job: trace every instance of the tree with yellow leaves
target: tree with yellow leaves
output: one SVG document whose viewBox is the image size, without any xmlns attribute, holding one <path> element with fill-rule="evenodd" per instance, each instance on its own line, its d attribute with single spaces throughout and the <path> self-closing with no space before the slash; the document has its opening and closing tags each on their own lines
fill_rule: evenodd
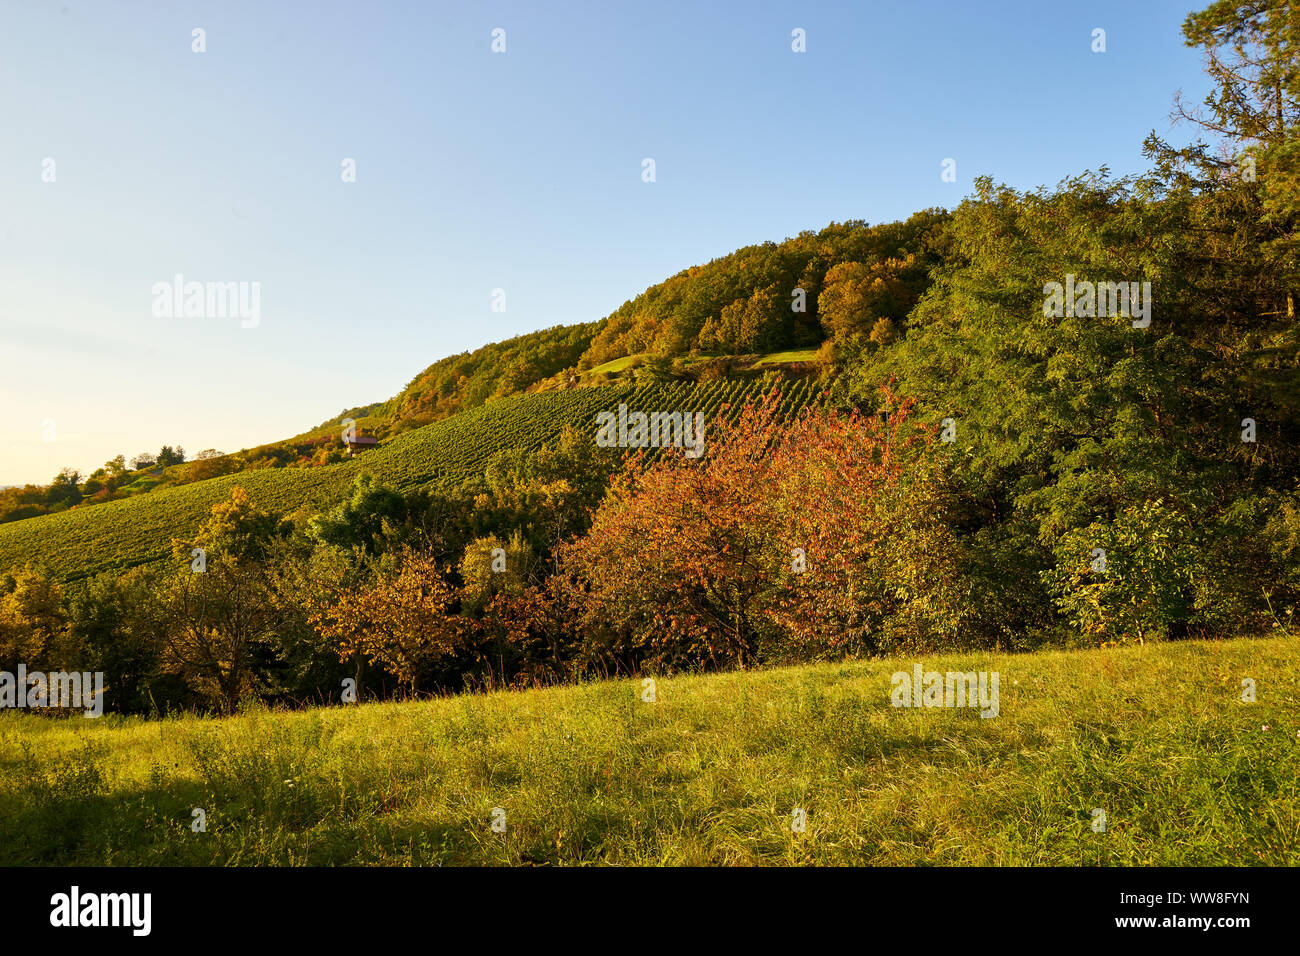
<svg viewBox="0 0 1300 956">
<path fill-rule="evenodd" d="M 312 622 L 325 636 L 337 642 L 337 652 L 342 662 L 359 654 L 394 676 L 402 686 L 415 691 L 422 673 L 433 663 L 462 649 L 468 631 L 460 618 L 448 610 L 455 598 L 455 591 L 449 586 L 432 557 L 405 549 L 397 555 L 398 570 L 381 573 L 373 584 L 353 593 L 345 593 L 337 604 L 314 611 Z"/>
</svg>

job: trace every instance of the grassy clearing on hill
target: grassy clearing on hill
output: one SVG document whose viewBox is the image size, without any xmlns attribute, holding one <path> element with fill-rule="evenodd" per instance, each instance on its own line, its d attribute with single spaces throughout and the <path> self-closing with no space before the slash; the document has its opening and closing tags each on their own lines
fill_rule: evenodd
<svg viewBox="0 0 1300 956">
<path fill-rule="evenodd" d="M 814 361 L 818 351 L 816 348 L 807 348 L 766 354 L 753 363 L 751 368 L 757 368 L 792 363 L 802 363 Z"/>
<path fill-rule="evenodd" d="M 615 373 L 625 371 L 634 363 L 644 358 L 647 353 L 642 353 L 635 355 L 629 355 L 600 364 L 587 371 L 586 375 L 597 375 L 603 373 Z"/>
<path fill-rule="evenodd" d="M 779 367 L 783 365 L 813 362 L 817 354 L 818 348 L 803 348 L 749 356 L 731 356 L 727 354 L 707 354 L 695 356 L 683 357 L 686 366 L 698 366 L 716 358 L 732 358 L 736 360 L 738 370 L 753 370 Z M 596 377 L 603 374 L 614 375 L 628 371 L 634 367 L 641 364 L 649 357 L 649 353 L 638 353 L 609 361 L 594 367 L 581 374 L 585 377 Z"/>
<path fill-rule="evenodd" d="M 815 864 L 1183 865 L 1300 863 L 1300 637 L 1016 655 L 947 655 L 923 660 L 927 670 L 998 670 L 1001 715 L 982 720 L 973 709 L 894 709 L 889 702 L 890 675 L 912 667 L 912 658 L 661 679 L 656 703 L 643 703 L 639 681 L 296 712 L 252 711 L 230 719 L 49 719 L 13 712 L 0 717 L 0 864 Z M 507 834 L 490 832 L 494 807 L 507 811 Z M 207 811 L 207 833 L 189 829 L 194 807 Z M 807 832 L 792 833 L 791 810 L 807 810 Z M 1256 680 L 1258 703 L 1241 701 L 1241 681 Z M 1108 813 L 1107 832 L 1092 832 L 1092 808 Z"/>
</svg>

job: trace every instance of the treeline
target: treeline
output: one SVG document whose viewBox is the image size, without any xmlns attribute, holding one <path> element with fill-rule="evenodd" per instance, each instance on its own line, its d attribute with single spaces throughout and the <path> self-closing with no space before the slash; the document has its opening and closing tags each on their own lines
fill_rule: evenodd
<svg viewBox="0 0 1300 956">
<path fill-rule="evenodd" d="M 709 343 L 758 347 L 744 336 L 780 311 L 782 346 L 827 334 L 828 403 L 789 419 L 768 403 L 710 425 L 704 457 L 618 458 L 594 445 L 594 423 L 580 423 L 554 447 L 499 456 L 481 480 L 464 488 L 402 494 L 364 482 L 340 508 L 299 523 L 259 512 L 239 494 L 218 507 L 193 541 L 177 542 L 173 567 L 98 578 L 70 592 L 35 567 L 0 587 L 0 664 L 106 670 L 119 708 L 232 707 L 244 696 L 336 699 L 345 677 L 370 694 L 520 684 L 644 670 L 716 668 L 916 649 L 1220 638 L 1290 627 L 1300 600 L 1300 154 L 1300 52 L 1290 41 L 1290 8 L 1267 0 L 1247 16 L 1223 3 L 1187 19 L 1187 40 L 1205 50 L 1217 88 L 1200 117 L 1227 145 L 1175 148 L 1154 135 L 1145 143 L 1151 172 L 1117 181 L 1104 170 L 1028 193 L 982 181 L 954 214 L 924 213 L 895 227 L 833 226 L 819 260 L 817 236 L 752 249 L 678 277 L 568 342 L 583 362 L 645 349 L 659 359 Z M 781 290 L 793 281 L 816 309 L 800 313 Z M 457 394 L 450 371 L 429 394 Z M 503 349 L 487 370 L 523 360 Z"/>
<path fill-rule="evenodd" d="M 668 357 L 699 353 L 745 354 L 814 346 L 832 338 L 870 337 L 877 324 L 885 321 L 876 339 L 894 337 L 885 326 L 899 327 L 928 284 L 928 271 L 944 260 L 946 212 L 926 209 L 901 222 L 871 227 L 861 221 L 834 223 L 819 232 L 805 231 L 795 238 L 746 247 L 704 265 L 692 267 L 647 290 L 609 315 L 578 364 L 580 371 L 619 357 L 646 352 Z"/>
<path fill-rule="evenodd" d="M 128 463 L 121 454 L 85 476 L 72 466 L 62 469 L 49 485 L 29 484 L 0 490 L 0 523 L 102 504 L 164 488 L 252 470 L 288 467 L 314 467 L 341 462 L 349 456 L 339 428 L 338 434 L 320 434 L 226 454 L 214 449 L 202 450 L 189 462 L 182 447 L 163 446 L 158 453 L 139 453 Z"/>
<path fill-rule="evenodd" d="M 377 437 L 386 437 L 476 407 L 492 399 L 541 388 L 567 388 L 585 383 L 584 373 L 610 360 L 642 355 L 637 364 L 662 378 L 685 376 L 680 360 L 714 356 L 748 355 L 861 340 L 869 349 L 886 345 L 901 336 L 909 312 L 928 285 L 930 270 L 945 260 L 947 212 L 927 209 L 902 222 L 871 226 L 859 220 L 833 224 L 818 232 L 807 231 L 792 239 L 747 247 L 680 273 L 652 287 L 597 322 L 545 329 L 440 360 L 418 375 L 399 395 L 380 405 L 365 407 L 362 422 Z M 695 363 L 694 377 L 716 371 L 726 375 L 726 364 Z M 834 361 L 829 345 L 820 357 L 824 366 Z"/>
<path fill-rule="evenodd" d="M 481 480 L 457 491 L 419 491 L 403 495 L 363 477 L 339 507 L 296 524 L 256 508 L 240 488 L 218 505 L 191 540 L 176 540 L 168 567 L 141 567 L 64 587 L 35 565 L 0 581 L 0 670 L 103 670 L 111 711 L 158 712 L 181 706 L 228 711 L 247 699 L 340 701 L 348 678 L 362 696 L 552 682 L 649 669 L 714 668 L 980 640 L 974 629 L 963 630 L 962 576 L 943 518 L 942 483 L 924 452 L 932 439 L 898 403 L 889 417 L 807 408 L 791 420 L 775 394 L 732 419 L 715 419 L 701 461 L 671 450 L 651 458 L 596 447 L 588 430 L 570 430 L 551 448 L 498 455 Z"/>
<path fill-rule="evenodd" d="M 166 470 L 187 461 L 183 447 L 163 445 L 158 453 L 141 452 L 128 463 L 124 455 L 114 457 L 84 478 L 76 468 L 66 467 L 46 486 L 30 484 L 0 490 L 0 523 L 59 512 L 85 504 L 98 504 L 150 489 L 163 480 Z M 214 457 L 220 454 L 211 450 L 199 453 L 198 460 Z"/>
<path fill-rule="evenodd" d="M 990 520 L 970 466 L 974 455 L 916 416 L 914 404 L 885 387 L 858 411 L 807 406 L 793 418 L 782 414 L 780 394 L 711 423 L 703 459 L 669 451 L 650 458 L 596 447 L 588 430 L 569 429 L 553 447 L 498 455 L 481 480 L 460 489 L 399 493 L 362 476 L 342 505 L 303 521 L 265 513 L 237 487 L 190 539 L 175 541 L 169 565 L 140 567 L 64 586 L 35 565 L 0 580 L 0 670 L 96 670 L 104 672 L 110 710 L 153 714 L 183 707 L 228 712 L 247 700 L 324 702 L 548 683 L 624 674 L 716 669 L 965 647 L 1014 648 L 1257 634 L 1288 621 L 1300 599 L 1296 509 L 1240 514 L 1236 523 L 1154 499 L 1112 521 L 1077 522 L 1054 540 L 1040 519 L 1037 540 L 1026 540 L 1028 510 L 1014 502 L 1004 521 Z"/>
<path fill-rule="evenodd" d="M 465 681 L 502 682 L 509 660 L 487 658 L 471 640 L 473 613 L 502 589 L 531 578 L 555 541 L 581 532 L 619 459 L 596 448 L 587 433 L 568 432 L 554 448 L 498 454 L 481 479 L 453 491 L 419 491 L 404 495 L 363 476 L 347 500 L 331 511 L 297 522 L 261 511 L 237 487 L 190 539 L 175 541 L 173 561 L 100 576 L 65 586 L 35 563 L 0 579 L 0 669 L 103 670 L 112 711 L 159 712 L 183 706 L 228 710 L 250 695 L 286 701 L 338 699 L 343 676 L 359 680 L 361 694 L 393 692 L 401 685 L 423 689 L 464 686 Z M 393 644 L 377 644 L 342 632 L 371 606 L 390 608 L 406 626 L 395 629 Z M 451 654 L 433 654 L 421 648 L 425 641 L 440 640 L 463 604 L 466 612 Z M 506 551 L 506 572 L 492 569 L 497 547 Z M 457 606 L 442 606 L 437 597 L 455 593 Z M 447 621 L 426 631 L 440 610 Z"/>
<path fill-rule="evenodd" d="M 600 323 L 556 327 L 527 334 L 439 360 L 421 373 L 377 415 L 373 427 L 380 437 L 425 424 L 483 404 L 489 400 L 522 392 L 546 380 L 555 379 L 555 385 L 568 385 L 567 371 L 573 369 L 586 351 Z"/>
</svg>

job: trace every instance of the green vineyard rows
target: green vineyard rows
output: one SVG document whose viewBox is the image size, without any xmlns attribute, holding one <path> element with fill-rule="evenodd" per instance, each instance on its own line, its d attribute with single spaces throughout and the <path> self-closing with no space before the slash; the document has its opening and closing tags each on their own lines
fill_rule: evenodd
<svg viewBox="0 0 1300 956">
<path fill-rule="evenodd" d="M 398 435 L 355 459 L 322 467 L 261 469 L 153 491 L 135 497 L 0 525 L 0 570 L 9 570 L 35 560 L 71 581 L 108 570 L 158 561 L 170 556 L 172 539 L 190 536 L 205 519 L 214 503 L 228 497 L 232 488 L 242 486 L 257 506 L 281 516 L 302 509 L 320 513 L 345 498 L 352 483 L 362 472 L 403 491 L 439 484 L 454 485 L 483 472 L 495 454 L 506 449 L 534 450 L 554 440 L 566 425 L 595 428 L 595 415 L 626 401 L 631 411 L 704 411 L 709 422 L 727 405 L 729 419 L 736 416 L 745 402 L 765 394 L 777 380 L 767 376 L 747 381 L 722 380 L 696 385 L 682 382 L 603 386 L 509 397 Z M 815 399 L 817 389 L 807 380 L 781 382 L 783 413 L 790 414 Z"/>
</svg>

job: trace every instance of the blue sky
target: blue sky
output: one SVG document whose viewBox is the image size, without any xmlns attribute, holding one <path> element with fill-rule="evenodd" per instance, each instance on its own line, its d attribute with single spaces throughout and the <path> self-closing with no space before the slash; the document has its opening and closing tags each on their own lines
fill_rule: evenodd
<svg viewBox="0 0 1300 956">
<path fill-rule="evenodd" d="M 1180 23 L 1200 2 L 824 2 L 214 3 L 4 0 L 0 10 L 0 400 L 4 409 L 0 485 L 47 481 L 65 464 L 88 472 L 108 458 L 172 444 L 229 451 L 291 436 L 350 406 L 390 397 L 435 359 L 536 328 L 598 319 L 667 275 L 743 246 L 852 218 L 885 223 L 929 206 L 956 206 L 978 174 L 1027 189 L 1105 164 L 1119 175 L 1143 169 L 1140 142 L 1152 128 L 1168 135 L 1171 97 L 1180 88 L 1197 101 L 1205 90 L 1199 53 L 1182 45 Z M 188 280 L 260 282 L 262 316 L 254 329 L 234 319 L 155 317 L 151 287 L 180 273 Z M 807 53 L 791 52 L 792 29 L 806 30 Z M 506 53 L 491 52 L 491 30 L 505 29 Z M 1091 52 L 1093 29 L 1106 30 L 1106 53 Z M 341 181 L 343 159 L 356 159 L 356 183 Z M 656 160 L 656 182 L 641 181 L 643 158 Z M 940 179 L 943 159 L 956 160 L 956 183 Z M 495 288 L 506 290 L 506 312 L 490 309 Z M 192 52 L 194 28 L 205 30 L 206 53 Z M 42 181 L 45 159 L 54 160 L 54 182 Z"/>
</svg>

